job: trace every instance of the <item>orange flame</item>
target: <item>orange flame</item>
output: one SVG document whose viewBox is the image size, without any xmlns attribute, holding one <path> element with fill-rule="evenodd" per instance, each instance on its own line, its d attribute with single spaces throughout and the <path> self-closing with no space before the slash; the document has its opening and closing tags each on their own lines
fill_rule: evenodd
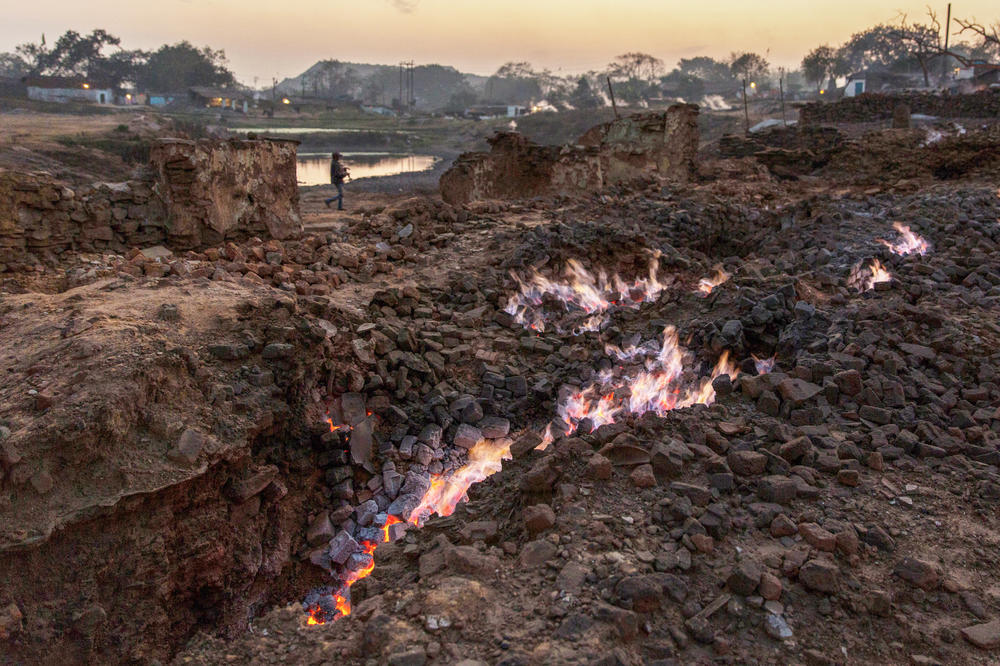
<svg viewBox="0 0 1000 666">
<path fill-rule="evenodd" d="M 358 581 L 368 577 L 375 570 L 374 553 L 379 544 L 369 541 L 361 541 L 362 553 L 372 556 L 371 560 L 364 568 L 350 573 L 343 579 L 340 590 L 333 594 L 333 600 L 337 611 L 343 616 L 349 616 L 352 610 L 349 595 L 350 587 Z M 308 617 L 306 622 L 308 626 L 317 626 L 327 623 L 321 617 L 323 611 L 318 605 L 307 610 Z M 388 543 L 390 539 L 390 527 L 395 524 L 404 522 L 398 517 L 390 515 L 382 529 L 383 539 L 382 543 Z"/>
<path fill-rule="evenodd" d="M 520 291 L 509 299 L 505 312 L 514 316 L 516 322 L 535 331 L 544 332 L 546 325 L 545 316 L 541 309 L 544 297 L 554 298 L 571 308 L 592 315 L 571 332 L 576 335 L 588 331 L 597 331 L 606 319 L 602 316 L 611 306 L 623 306 L 636 309 L 643 303 L 656 301 L 668 285 L 660 281 L 657 275 L 656 257 L 650 263 L 648 277 L 637 279 L 630 283 L 615 275 L 608 276 L 602 269 L 596 276 L 587 270 L 576 260 L 567 261 L 564 281 L 550 280 L 536 271 L 525 281 L 513 274 L 514 279 L 520 286 Z"/>
<path fill-rule="evenodd" d="M 506 439 L 490 440 L 481 440 L 469 450 L 467 464 L 447 476 L 437 475 L 432 477 L 430 487 L 418 505 L 410 514 L 409 522 L 419 527 L 432 515 L 449 516 L 454 512 L 458 504 L 466 498 L 466 494 L 470 486 L 483 480 L 501 470 L 503 460 L 511 460 L 510 449 L 511 441 Z"/>
<path fill-rule="evenodd" d="M 893 227 L 903 237 L 894 243 L 878 238 L 878 242 L 886 246 L 895 254 L 903 256 L 915 253 L 922 255 L 926 254 L 930 248 L 929 243 L 922 237 L 912 232 L 909 227 L 898 222 L 894 222 Z"/>
<path fill-rule="evenodd" d="M 469 487 L 499 471 L 502 467 L 502 461 L 511 459 L 509 440 L 480 440 L 469 452 L 468 461 L 464 466 L 447 476 L 439 475 L 432 477 L 431 486 L 425 494 L 417 508 L 411 513 L 409 522 L 420 527 L 434 513 L 443 516 L 451 515 L 457 506 L 465 497 Z M 371 575 L 375 567 L 374 557 L 364 568 L 349 574 L 343 579 L 340 590 L 332 595 L 337 612 L 342 616 L 350 616 L 352 609 L 348 591 L 354 583 Z M 318 605 L 307 610 L 308 616 L 305 624 L 312 626 L 325 624 L 326 620 L 322 619 L 322 610 Z M 384 544 L 390 540 L 390 529 L 392 525 L 405 522 L 399 517 L 390 515 L 382 531 Z M 373 556 L 378 544 L 364 540 L 361 544 L 364 553 Z"/>
<path fill-rule="evenodd" d="M 710 295 L 716 287 L 728 281 L 732 276 L 725 272 L 721 266 L 716 266 L 713 270 L 712 276 L 708 278 L 704 278 L 699 281 L 698 290 L 702 295 L 706 297 Z"/>
<path fill-rule="evenodd" d="M 862 262 L 853 268 L 849 279 L 849 283 L 855 286 L 860 292 L 864 292 L 873 289 L 876 283 L 887 282 L 892 279 L 892 275 L 876 257 L 867 266 Z"/>
</svg>

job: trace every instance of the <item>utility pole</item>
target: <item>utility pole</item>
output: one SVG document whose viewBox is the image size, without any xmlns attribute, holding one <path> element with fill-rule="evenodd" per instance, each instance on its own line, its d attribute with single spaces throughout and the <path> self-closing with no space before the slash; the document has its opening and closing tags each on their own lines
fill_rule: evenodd
<svg viewBox="0 0 1000 666">
<path fill-rule="evenodd" d="M 276 88 L 278 81 L 276 77 L 272 77 L 272 103 L 276 103 Z"/>
<path fill-rule="evenodd" d="M 951 12 L 952 4 L 948 3 L 947 9 L 946 30 L 944 45 L 944 50 L 947 54 L 949 47 L 950 32 Z M 945 55 L 942 58 L 942 79 L 941 83 L 943 88 L 945 82 L 948 63 L 947 57 L 949 56 Z"/>
<path fill-rule="evenodd" d="M 611 81 L 610 76 L 607 76 L 606 78 L 609 90 L 611 100 L 616 120 L 620 117 L 618 111 L 617 107 L 614 93 Z"/>
<path fill-rule="evenodd" d="M 745 131 L 748 136 L 749 133 L 749 116 L 748 111 L 747 88 L 747 81 L 745 78 L 742 80 L 743 90 L 743 96 L 745 116 Z"/>
<path fill-rule="evenodd" d="M 401 112 L 404 108 L 408 113 L 412 111 L 415 93 L 414 88 L 415 83 L 414 76 L 414 71 L 415 63 L 412 61 L 404 61 L 399 64 L 400 69 L 399 98 Z M 406 96 L 404 101 L 404 92 Z"/>
<path fill-rule="evenodd" d="M 784 98 L 783 85 L 784 69 L 780 67 L 779 72 L 779 88 L 781 103 L 782 114 L 782 118 L 783 126 L 787 127 L 787 124 Z"/>
</svg>

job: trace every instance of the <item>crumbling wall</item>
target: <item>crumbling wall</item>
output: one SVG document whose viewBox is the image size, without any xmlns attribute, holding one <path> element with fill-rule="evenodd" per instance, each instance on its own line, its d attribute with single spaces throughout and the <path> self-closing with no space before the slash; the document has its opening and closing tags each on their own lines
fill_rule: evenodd
<svg viewBox="0 0 1000 666">
<path fill-rule="evenodd" d="M 156 245 L 165 241 L 165 212 L 161 200 L 154 194 L 154 182 L 140 180 L 121 183 L 97 183 L 91 186 L 74 189 L 47 173 L 31 173 L 0 170 L 0 271 L 13 264 L 40 259 L 50 259 L 67 250 L 88 251 L 121 251 L 130 246 Z"/>
<path fill-rule="evenodd" d="M 912 113 L 951 118 L 994 118 L 1000 116 L 1000 90 L 985 90 L 969 94 L 943 95 L 925 92 L 913 92 L 893 94 L 864 94 L 828 103 L 815 102 L 804 105 L 800 111 L 800 124 L 806 125 L 822 123 L 883 121 L 891 119 L 895 108 L 902 103 L 908 105 Z"/>
<path fill-rule="evenodd" d="M 298 192 L 296 176 L 296 141 L 255 140 L 205 141 L 167 140 L 158 143 L 152 148 L 150 162 L 155 174 L 158 192 L 167 210 L 167 235 L 171 246 L 184 249 L 217 244 L 236 237 L 263 236 L 283 240 L 303 230 L 298 210 Z"/>
<path fill-rule="evenodd" d="M 809 173 L 829 163 L 833 156 L 845 146 L 848 138 L 834 127 L 793 126 L 789 127 L 777 127 L 750 135 L 724 135 L 719 141 L 720 155 L 724 158 L 754 157 L 763 164 L 776 176 L 786 178 L 795 178 L 800 175 Z"/>
<path fill-rule="evenodd" d="M 576 144 L 562 147 L 541 146 L 514 132 L 501 132 L 490 140 L 490 153 L 464 153 L 441 178 L 440 188 L 443 199 L 451 204 L 462 204 L 477 200 L 526 198 L 550 194 L 579 194 L 596 191 L 652 173 L 682 181 L 688 180 L 694 170 L 699 137 L 697 122 L 698 107 L 692 105 L 674 105 L 665 112 L 634 115 L 594 127 L 581 137 Z"/>
<path fill-rule="evenodd" d="M 21 263 L 54 258 L 65 251 L 104 252 L 123 252 L 129 248 L 163 244 L 178 249 L 194 249 L 251 236 L 285 239 L 302 230 L 296 180 L 296 143 L 281 141 L 188 141 L 166 140 L 153 147 L 150 167 L 135 179 L 121 183 L 99 183 L 76 189 L 44 172 L 34 173 L 0 170 L 0 272 Z"/>
</svg>

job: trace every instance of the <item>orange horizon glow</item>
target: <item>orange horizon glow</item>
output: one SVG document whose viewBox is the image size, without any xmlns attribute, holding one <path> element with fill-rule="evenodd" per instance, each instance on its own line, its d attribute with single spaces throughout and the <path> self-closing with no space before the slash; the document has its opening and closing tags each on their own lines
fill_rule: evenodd
<svg viewBox="0 0 1000 666">
<path fill-rule="evenodd" d="M 506 61 L 525 60 L 558 73 L 573 74 L 602 69 L 617 55 L 629 51 L 647 52 L 663 59 L 669 70 L 679 58 L 703 55 L 724 58 L 734 51 L 766 52 L 773 66 L 795 67 L 809 50 L 824 43 L 840 45 L 854 33 L 876 24 L 893 21 L 901 10 L 918 23 L 924 19 L 925 3 L 881 0 L 806 3 L 779 0 L 763 5 L 730 0 L 695 5 L 677 0 L 622 0 L 611 4 L 594 0 L 511 0 L 498 4 L 469 0 L 369 0 L 361 4 L 339 0 L 301 0 L 295 3 L 275 3 L 263 0 L 215 0 L 211 2 L 168 0 L 154 6 L 110 0 L 90 0 L 87 4 L 65 0 L 37 0 L 31 3 L 8 3 L 0 23 L 0 51 L 12 51 L 16 44 L 38 40 L 44 32 L 49 44 L 69 28 L 83 33 L 100 27 L 122 38 L 124 47 L 150 49 L 184 40 L 225 50 L 237 77 L 247 85 L 296 76 L 322 58 L 373 64 L 395 64 L 403 60 L 451 65 L 466 73 L 489 75 Z M 955 16 L 991 23 L 1000 18 L 995 2 L 970 0 L 955 8 Z M 936 8 L 943 17 L 943 3 Z"/>
</svg>

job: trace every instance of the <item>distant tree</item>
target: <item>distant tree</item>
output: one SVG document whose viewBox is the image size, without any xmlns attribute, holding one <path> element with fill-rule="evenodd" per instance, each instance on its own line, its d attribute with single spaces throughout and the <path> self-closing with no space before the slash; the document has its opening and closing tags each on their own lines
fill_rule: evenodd
<svg viewBox="0 0 1000 666">
<path fill-rule="evenodd" d="M 977 61 L 986 62 L 990 63 L 1000 61 L 1000 43 L 994 43 L 984 40 L 977 40 L 973 41 L 961 41 L 950 46 L 948 55 L 953 57 L 965 66 Z"/>
<path fill-rule="evenodd" d="M 823 45 L 813 50 L 803 58 L 801 66 L 803 75 L 806 81 L 815 84 L 818 91 L 822 86 L 834 73 L 837 65 L 837 53 L 835 49 L 827 45 Z"/>
<path fill-rule="evenodd" d="M 690 73 L 683 72 L 680 68 L 676 68 L 667 75 L 662 78 L 662 83 L 669 88 L 675 90 L 678 96 L 688 101 L 701 99 L 705 94 L 705 85 L 706 81 Z"/>
<path fill-rule="evenodd" d="M 508 62 L 499 68 L 494 75 L 489 78 L 486 85 L 486 97 L 490 102 L 499 103 L 528 104 L 542 99 L 543 91 L 539 76 L 528 62 Z"/>
<path fill-rule="evenodd" d="M 887 25 L 877 25 L 854 35 L 838 49 L 835 75 L 842 76 L 874 67 L 880 67 L 888 69 L 894 68 L 905 61 L 906 50 L 899 40 L 895 27 Z"/>
<path fill-rule="evenodd" d="M 605 74 L 615 81 L 615 94 L 623 102 L 627 104 L 642 103 L 655 96 L 659 93 L 659 78 L 663 71 L 663 61 L 648 54 L 633 52 L 617 56 L 608 66 Z"/>
<path fill-rule="evenodd" d="M 29 66 L 29 73 L 37 75 L 81 76 L 94 76 L 106 57 L 103 52 L 106 47 L 120 47 L 120 39 L 103 30 L 98 29 L 85 36 L 71 29 L 60 36 L 50 48 L 46 43 L 44 34 L 40 43 L 25 43 L 16 47 L 16 51 Z"/>
<path fill-rule="evenodd" d="M 468 85 L 455 91 L 448 100 L 447 109 L 454 111 L 462 111 L 476 104 L 478 100 L 478 96 Z"/>
<path fill-rule="evenodd" d="M 974 19 L 955 19 L 955 23 L 961 28 L 956 33 L 960 35 L 967 34 L 972 36 L 972 42 L 962 42 L 950 47 L 945 55 L 953 58 L 965 67 L 977 62 L 994 63 L 1000 61 L 1000 22 L 989 25 L 979 23 Z"/>
<path fill-rule="evenodd" d="M 530 62 L 523 61 L 519 62 L 507 62 L 499 68 L 494 75 L 494 77 L 503 79 L 520 78 L 535 78 L 536 75 Z"/>
<path fill-rule="evenodd" d="M 727 63 L 705 56 L 700 56 L 688 59 L 680 59 L 674 72 L 695 78 L 705 82 L 720 82 L 727 81 L 733 78 L 732 71 Z"/>
<path fill-rule="evenodd" d="M 978 37 L 981 41 L 981 47 L 985 47 L 995 53 L 1000 52 L 1000 20 L 991 25 L 981 24 L 974 18 L 970 20 L 958 19 L 954 20 L 960 27 L 959 34 L 970 33 Z"/>
<path fill-rule="evenodd" d="M 766 79 L 770 65 L 764 56 L 750 52 L 742 52 L 740 53 L 733 53 L 730 58 L 729 65 L 730 69 L 734 76 L 748 80 L 761 79 Z"/>
<path fill-rule="evenodd" d="M 601 100 L 594 91 L 587 77 L 583 76 L 578 79 L 575 89 L 569 95 L 567 100 L 574 108 L 581 109 L 592 109 L 601 106 Z"/>
<path fill-rule="evenodd" d="M 663 61 L 651 55 L 637 52 L 631 52 L 617 56 L 607 69 L 612 77 L 627 80 L 636 80 L 651 83 L 657 79 L 663 72 Z"/>
<path fill-rule="evenodd" d="M 925 86 L 930 86 L 929 69 L 932 61 L 944 55 L 945 51 L 941 26 L 934 11 L 928 8 L 927 13 L 929 22 L 925 24 L 909 23 L 905 14 L 901 14 L 898 22 L 891 34 L 898 42 L 902 51 L 910 58 L 916 61 L 922 72 Z"/>
<path fill-rule="evenodd" d="M 16 53 L 6 52 L 8 53 L 0 53 L 0 78 L 19 78 L 28 74 L 31 69 L 23 57 Z"/>
<path fill-rule="evenodd" d="M 207 46 L 199 49 L 184 41 L 173 45 L 164 45 L 149 55 L 146 61 L 137 72 L 137 84 L 143 89 L 149 91 L 177 91 L 193 86 L 235 87 L 236 83 L 234 75 L 228 68 L 224 50 L 214 50 Z"/>
</svg>

